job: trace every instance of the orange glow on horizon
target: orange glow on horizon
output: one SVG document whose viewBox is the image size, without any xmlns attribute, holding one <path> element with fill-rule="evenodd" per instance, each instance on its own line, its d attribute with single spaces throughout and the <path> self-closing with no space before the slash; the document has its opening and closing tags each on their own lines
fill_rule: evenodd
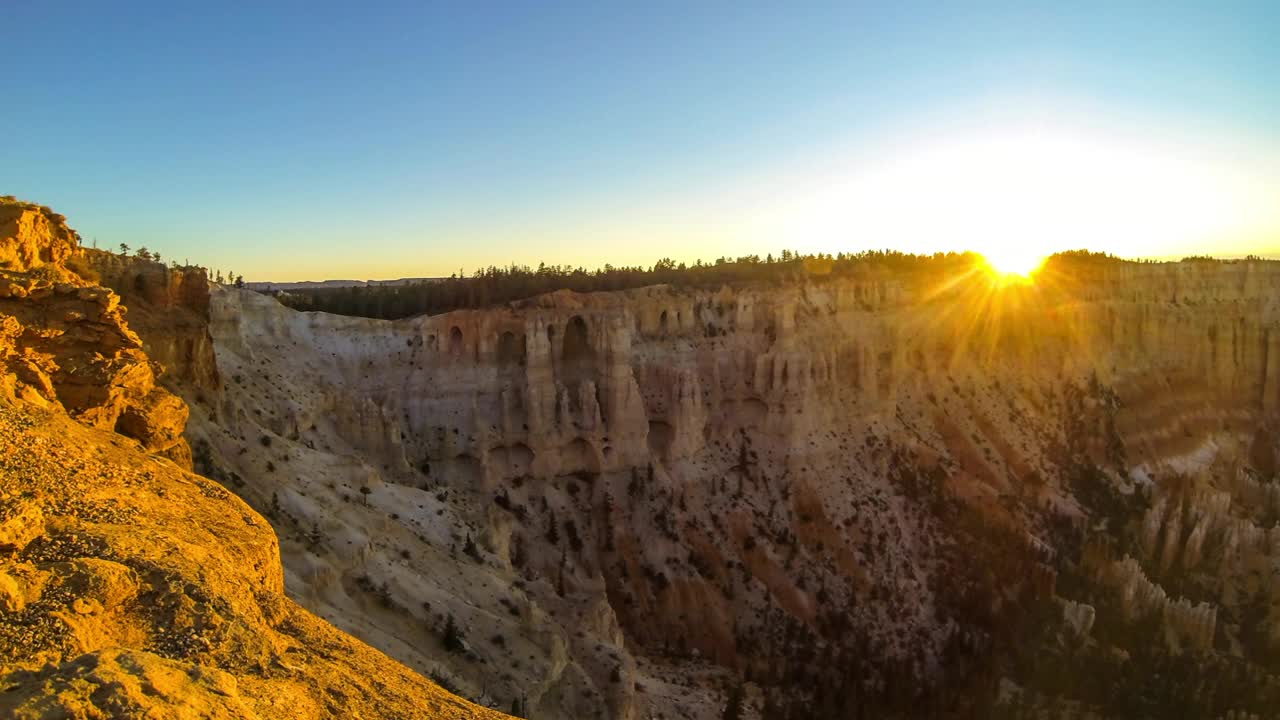
<svg viewBox="0 0 1280 720">
<path fill-rule="evenodd" d="M 1019 282 L 1024 283 L 1031 282 L 1046 260 L 1047 256 L 1030 248 L 1007 248 L 1000 251 L 990 251 L 981 254 L 984 263 L 990 274 L 1003 284 L 1011 282 Z"/>
</svg>

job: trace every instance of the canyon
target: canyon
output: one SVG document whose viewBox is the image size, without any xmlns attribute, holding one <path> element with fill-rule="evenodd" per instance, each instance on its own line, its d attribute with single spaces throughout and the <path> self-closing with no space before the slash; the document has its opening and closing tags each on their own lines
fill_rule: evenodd
<svg viewBox="0 0 1280 720">
<path fill-rule="evenodd" d="M 1280 700 L 1277 562 L 1280 558 L 1274 427 L 1280 402 L 1280 262 L 1136 263 L 1079 254 L 1052 257 L 1032 283 L 1010 282 L 982 271 L 899 273 L 877 268 L 852 278 L 796 273 L 777 280 L 712 287 L 667 285 L 585 294 L 562 291 L 497 305 L 392 321 L 294 311 L 270 296 L 209 282 L 204 272 L 69 246 L 53 264 L 80 257 L 120 298 L 100 287 L 21 287 L 0 309 L 26 328 L 33 296 L 43 296 L 39 318 L 60 330 L 83 314 L 121 359 L 156 361 L 133 382 L 94 381 L 119 390 L 83 402 L 48 364 L 50 333 L 11 333 L 10 392 L 25 412 L 51 412 L 54 399 L 101 438 L 125 437 L 172 473 L 194 470 L 274 531 L 255 562 L 270 569 L 276 540 L 281 564 L 272 597 L 377 649 L 406 688 L 443 686 L 477 703 L 529 718 L 723 718 L 734 694 L 744 698 L 743 717 L 1062 717 L 1264 717 Z"/>
<path fill-rule="evenodd" d="M 1023 614 L 1048 604 L 1064 628 L 1075 611 L 1088 653 L 1136 652 L 1098 629 L 1141 626 L 1140 643 L 1154 654 L 1270 658 L 1271 615 L 1274 518 L 1256 499 L 1270 496 L 1274 446 L 1269 430 L 1280 395 L 1276 301 L 1280 270 L 1274 263 L 1139 264 L 1110 261 L 1047 268 L 1036 285 L 997 286 L 978 273 L 946 286 L 891 277 L 712 289 L 653 287 L 609 293 L 555 293 L 500 306 L 392 321 L 294 312 L 267 296 L 217 286 L 209 293 L 209 334 L 223 384 L 194 405 L 189 437 L 205 467 L 262 509 L 279 528 L 291 592 L 324 617 L 425 673 L 447 677 L 468 696 L 523 709 L 530 717 L 718 717 L 732 687 L 749 677 L 757 707 L 770 700 L 765 689 L 795 681 L 848 704 L 916 710 L 932 693 L 969 698 Z M 454 620 L 468 639 L 467 653 L 447 653 L 440 638 Z M 821 677 L 854 653 L 860 678 Z M 805 690 L 798 704 L 833 703 Z"/>
</svg>

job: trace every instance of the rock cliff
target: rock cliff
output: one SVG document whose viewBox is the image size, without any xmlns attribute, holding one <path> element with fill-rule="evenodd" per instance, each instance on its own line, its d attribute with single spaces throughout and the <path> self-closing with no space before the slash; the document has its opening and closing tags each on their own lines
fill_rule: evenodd
<svg viewBox="0 0 1280 720">
<path fill-rule="evenodd" d="M 0 269 L 12 272 L 25 272 L 47 266 L 60 267 L 79 247 L 79 237 L 65 224 L 65 217 L 46 207 L 18 201 L 10 196 L 0 197 Z"/>
<path fill-rule="evenodd" d="M 182 434 L 189 413 L 184 402 L 155 384 L 161 367 L 149 359 L 138 336 L 128 327 L 119 297 L 109 289 L 93 284 L 66 268 L 66 262 L 80 255 L 75 236 L 58 216 L 26 204 L 0 204 L 0 214 L 13 217 L 2 245 L 11 258 L 0 272 L 0 392 L 43 407 L 54 407 L 93 427 L 114 430 L 140 441 L 147 451 L 162 454 L 190 467 L 190 453 Z"/>
<path fill-rule="evenodd" d="M 217 484 L 147 455 L 119 436 L 75 423 L 58 413 L 0 399 L 0 661 L 0 715 L 11 718 L 91 717 L 324 718 L 497 718 L 502 716 L 457 699 L 407 668 L 337 630 L 285 598 L 276 538 L 266 520 Z"/>
<path fill-rule="evenodd" d="M 1256 261 L 1149 264 L 1067 257 L 1053 260 L 1032 285 L 1004 284 L 982 274 L 806 278 L 712 289 L 662 286 L 587 295 L 559 292 L 505 305 L 392 322 L 291 311 L 266 296 L 210 284 L 203 271 L 79 249 L 75 234 L 47 208 L 4 201 L 0 249 L 0 642 L 4 711 L 16 715 L 113 715 L 493 717 L 439 689 L 425 675 L 476 701 L 530 718 L 721 718 L 730 690 L 743 690 L 748 718 L 1019 716 L 1051 709 L 1061 717 L 1267 717 L 1280 700 L 1280 583 L 1275 424 L 1280 400 L 1280 264 Z M 341 634 L 327 620 L 399 661 Z"/>
<path fill-rule="evenodd" d="M 468 703 L 299 607 L 285 596 L 278 541 L 267 521 L 226 489 L 189 471 L 191 458 L 182 434 L 188 415 L 187 404 L 155 383 L 161 368 L 146 355 L 113 291 L 94 285 L 73 231 L 46 209 L 5 200 L 0 207 L 0 305 L 0 689 L 0 716 L 16 718 L 74 717 L 345 718 L 354 717 L 497 718 L 506 716 Z M 198 370 L 178 374 L 184 388 L 206 387 Z"/>
<path fill-rule="evenodd" d="M 184 266 L 167 267 L 160 262 L 135 256 L 129 257 L 92 249 L 84 249 L 84 263 L 98 275 L 103 285 L 114 289 L 120 294 L 122 303 L 129 308 L 129 323 L 138 333 L 148 356 L 162 365 L 164 372 L 159 379 L 162 385 L 187 391 L 217 392 L 221 382 L 214 359 L 212 343 L 208 328 L 210 281 L 204 268 Z"/>
<path fill-rule="evenodd" d="M 1112 650 L 1152 658 L 1242 656 L 1262 664 L 1269 649 L 1249 643 L 1275 587 L 1240 579 L 1270 567 L 1270 519 L 1248 514 L 1246 498 L 1269 497 L 1280 374 L 1280 266 L 1265 262 L 1148 264 L 1061 262 L 1049 265 L 1034 285 L 1002 285 L 981 274 L 928 280 L 829 280 L 703 290 L 661 287 L 587 295 L 557 293 L 499 307 L 390 322 L 292 311 L 257 293 L 212 287 L 208 325 L 224 387 L 194 407 L 189 433 L 200 464 L 268 515 L 281 534 L 288 587 L 304 604 L 415 668 L 449 675 L 471 696 L 521 704 L 532 718 L 573 717 L 598 710 L 622 719 L 663 712 L 716 718 L 730 677 L 746 676 L 766 688 L 800 684 L 805 702 L 871 702 L 910 708 L 912 692 L 967 693 L 986 671 L 1039 683 L 1003 660 L 1029 642 L 1014 630 L 1043 601 L 1076 603 L 1065 617 L 1101 668 Z M 450 616 L 463 628 L 468 652 L 439 654 Z M 499 664 L 516 646 L 519 665 Z M 1182 492 L 1188 475 L 1204 490 Z"/>
</svg>

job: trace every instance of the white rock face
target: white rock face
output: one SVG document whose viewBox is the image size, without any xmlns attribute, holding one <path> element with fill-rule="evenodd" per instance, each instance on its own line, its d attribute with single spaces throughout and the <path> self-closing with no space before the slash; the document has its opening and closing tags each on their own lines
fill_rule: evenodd
<svg viewBox="0 0 1280 720">
<path fill-rule="evenodd" d="M 209 323 L 224 389 L 204 407 L 194 402 L 190 433 L 194 449 L 272 519 L 281 537 L 289 591 L 316 612 L 421 671 L 448 677 L 470 696 L 538 718 L 720 716 L 719 666 L 766 672 L 777 629 L 792 621 L 814 632 L 837 618 L 864 633 L 877 658 L 912 663 L 922 678 L 935 675 L 949 641 L 980 647 L 980 634 L 958 626 L 946 583 L 964 558 L 941 507 L 962 507 L 994 523 L 1011 524 L 1038 561 L 1027 577 L 1040 593 L 1052 594 L 1055 553 L 1042 514 L 1081 518 L 1080 502 L 1058 477 L 1057 452 L 1076 413 L 1094 423 L 1082 452 L 1102 462 L 1117 452 L 1097 437 L 1115 437 L 1126 462 L 1162 488 L 1174 461 L 1212 447 L 1212 458 L 1237 453 L 1280 402 L 1279 276 L 1242 265 L 1210 269 L 1137 265 L 1084 283 L 1022 291 L 1016 300 L 993 301 L 989 289 L 963 286 L 942 291 L 874 280 L 711 291 L 656 288 L 588 295 L 558 293 L 503 307 L 390 322 L 292 311 L 261 294 L 214 288 Z M 1272 547 L 1274 538 L 1231 519 L 1231 500 L 1212 488 L 1183 501 L 1159 495 L 1140 532 L 1145 557 L 1117 562 L 1107 571 L 1135 613 L 1161 612 L 1171 647 L 1201 649 L 1213 646 L 1217 613 L 1211 605 L 1171 599 L 1143 570 L 1204 565 L 1206 537 L 1237 547 Z M 1115 391 L 1072 407 L 1063 388 L 1086 386 L 1091 379 Z M 1066 621 L 1083 638 L 1093 630 L 1093 607 L 1069 604 Z M 470 651 L 446 653 L 441 640 L 452 615 Z M 1272 488 L 1239 490 L 1272 498 Z"/>
<path fill-rule="evenodd" d="M 1189 649 L 1204 651 L 1212 649 L 1217 619 L 1217 608 L 1205 602 L 1195 603 L 1185 598 L 1170 598 L 1165 589 L 1149 580 L 1136 558 L 1126 557 L 1105 569 L 1102 581 L 1119 589 L 1121 606 L 1128 619 L 1137 620 L 1154 615 L 1159 618 L 1165 641 L 1171 650 Z"/>
</svg>

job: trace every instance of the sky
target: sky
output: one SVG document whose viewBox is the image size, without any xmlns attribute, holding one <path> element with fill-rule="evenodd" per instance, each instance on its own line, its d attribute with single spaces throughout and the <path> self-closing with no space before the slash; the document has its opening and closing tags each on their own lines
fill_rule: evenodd
<svg viewBox="0 0 1280 720">
<path fill-rule="evenodd" d="M 1280 253 L 1280 4 L 1174 2 L 1036 3 L 468 2 L 67 2 L 13 3 L 4 9 L 6 106 L 1 115 L 0 192 L 52 206 L 99 247 L 146 246 L 166 257 L 267 280 L 436 276 L 493 264 L 649 265 L 663 256 L 682 261 L 781 251 L 833 252 L 893 248 L 911 251 L 1045 252 L 1083 247 L 1135 258 Z"/>
</svg>

